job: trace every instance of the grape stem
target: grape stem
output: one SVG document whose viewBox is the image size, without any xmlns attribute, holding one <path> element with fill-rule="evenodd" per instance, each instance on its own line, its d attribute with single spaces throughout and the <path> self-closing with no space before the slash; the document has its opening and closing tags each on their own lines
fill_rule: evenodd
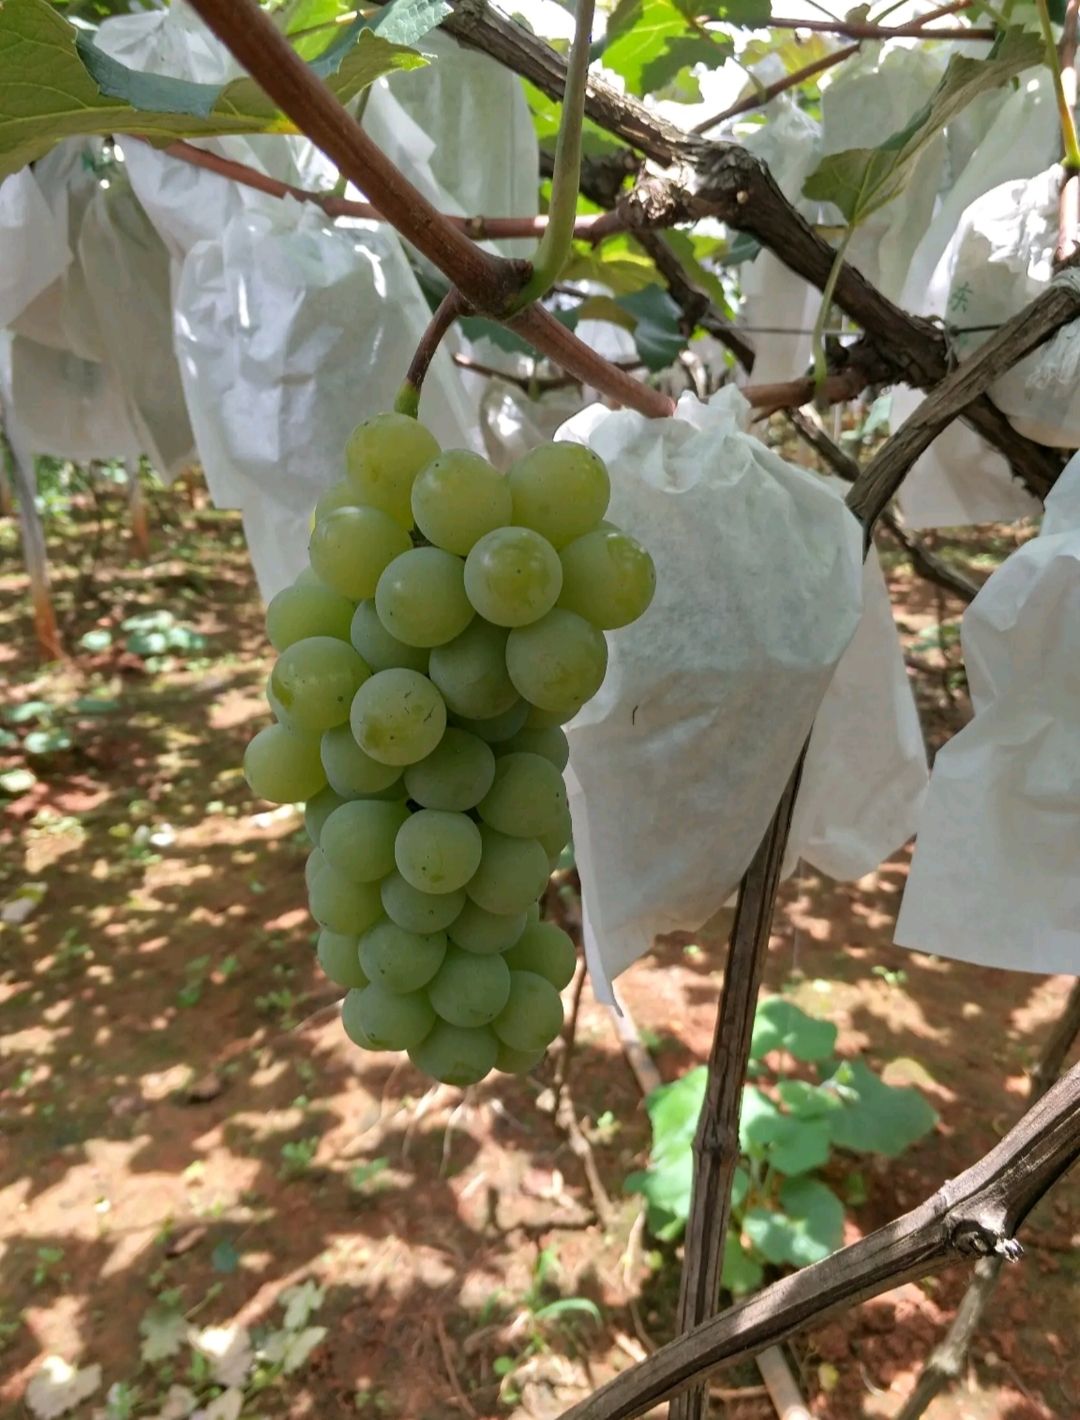
<svg viewBox="0 0 1080 1420">
<path fill-rule="evenodd" d="M 420 395 L 424 379 L 441 341 L 457 317 L 467 311 L 469 307 L 456 287 L 451 287 L 439 303 L 417 346 L 394 404 L 395 411 L 414 418 L 418 417 Z"/>
<path fill-rule="evenodd" d="M 1063 164 L 1067 174 L 1080 172 L 1080 147 L 1073 111 L 1065 91 L 1061 62 L 1053 31 L 1047 0 L 1035 0 L 1046 51 L 1046 61 L 1052 77 L 1061 130 L 1063 154 Z"/>
<path fill-rule="evenodd" d="M 675 403 L 660 391 L 609 365 L 539 304 L 518 310 L 518 297 L 525 272 L 523 263 L 496 257 L 476 245 L 465 232 L 453 226 L 390 161 L 274 25 L 268 14 L 253 0 L 191 0 L 194 10 L 282 111 L 371 199 L 381 216 L 442 271 L 476 311 L 506 321 L 538 350 L 612 399 L 653 418 L 671 415 Z"/>
<path fill-rule="evenodd" d="M 582 135 L 587 78 L 591 54 L 591 34 L 595 0 L 576 0 L 575 31 L 567 66 L 561 118 L 556 147 L 547 225 L 533 257 L 531 273 L 521 289 L 519 304 L 523 306 L 542 297 L 557 281 L 571 253 L 575 230 L 581 171 Z"/>
</svg>

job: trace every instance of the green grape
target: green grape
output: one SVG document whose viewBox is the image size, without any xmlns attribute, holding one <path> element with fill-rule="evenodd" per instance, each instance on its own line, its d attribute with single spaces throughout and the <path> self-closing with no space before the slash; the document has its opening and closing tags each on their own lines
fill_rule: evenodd
<svg viewBox="0 0 1080 1420">
<path fill-rule="evenodd" d="M 506 836 L 482 824 L 480 831 L 482 850 L 479 868 L 467 886 L 467 897 L 488 912 L 499 915 L 510 915 L 522 912 L 544 890 L 549 874 L 548 857 L 537 840 Z"/>
<path fill-rule="evenodd" d="M 510 487 L 505 477 L 480 455 L 467 450 L 451 449 L 438 454 L 418 475 L 412 487 L 411 507 L 417 526 L 430 543 L 464 557 L 482 535 L 511 522 L 512 506 Z"/>
<path fill-rule="evenodd" d="M 426 985 L 440 968 L 447 950 L 447 940 L 444 932 L 422 935 L 404 930 L 387 918 L 383 918 L 368 930 L 360 940 L 359 959 L 363 970 L 371 981 L 377 982 L 396 994 L 408 993 Z"/>
<path fill-rule="evenodd" d="M 346 447 L 346 462 L 349 481 L 361 502 L 389 513 L 406 531 L 413 527 L 410 498 L 413 482 L 420 470 L 440 452 L 438 443 L 432 434 L 415 419 L 395 412 L 384 412 L 364 421 L 352 431 Z"/>
<path fill-rule="evenodd" d="M 345 797 L 338 794 L 331 787 L 327 787 L 307 801 L 304 813 L 305 828 L 309 838 L 314 845 L 319 845 L 319 837 L 326 820 L 333 811 L 345 802 Z"/>
<path fill-rule="evenodd" d="M 316 847 L 308 854 L 305 864 L 305 886 L 309 893 L 315 876 L 326 864 L 326 860 L 320 849 Z"/>
<path fill-rule="evenodd" d="M 320 926 L 341 934 L 358 937 L 383 914 L 378 885 L 370 883 L 359 884 L 351 882 L 327 863 L 315 875 L 309 887 L 309 910 Z"/>
<path fill-rule="evenodd" d="M 464 583 L 469 600 L 478 613 L 488 621 L 503 627 L 520 627 L 536 621 L 554 606 L 561 589 L 562 571 L 557 552 L 547 540 L 531 529 L 519 527 L 502 527 L 487 534 L 474 545 L 465 562 Z"/>
<path fill-rule="evenodd" d="M 481 856 L 481 836 L 476 824 L 463 813 L 421 809 L 411 815 L 398 832 L 394 848 L 397 868 L 405 880 L 421 891 L 436 894 L 453 892 L 465 886 L 476 872 Z"/>
<path fill-rule="evenodd" d="M 353 611 L 351 602 L 325 585 L 295 583 L 278 593 L 271 599 L 266 612 L 266 626 L 268 638 L 276 651 L 281 652 L 294 643 L 310 637 L 331 637 L 348 640 Z"/>
<path fill-rule="evenodd" d="M 531 730 L 559 728 L 572 718 L 576 711 L 566 712 L 554 712 L 543 710 L 536 706 L 530 706 L 524 724 L 524 728 Z"/>
<path fill-rule="evenodd" d="M 533 901 L 526 910 L 527 924 L 534 924 L 540 921 L 541 906 L 539 901 Z"/>
<path fill-rule="evenodd" d="M 494 1068 L 503 1073 L 515 1075 L 527 1074 L 542 1061 L 546 1053 L 546 1047 L 533 1051 L 520 1051 L 514 1050 L 499 1041 Z"/>
<path fill-rule="evenodd" d="M 319 934 L 317 945 L 317 958 L 324 972 L 331 981 L 349 988 L 359 989 L 369 985 L 369 979 L 361 967 L 358 952 L 358 940 L 355 936 L 339 934 L 323 928 Z"/>
<path fill-rule="evenodd" d="M 296 803 L 313 797 L 327 784 L 319 753 L 319 737 L 295 732 L 283 724 L 274 724 L 261 729 L 248 744 L 244 753 L 243 768 L 246 780 L 254 796 L 278 803 Z"/>
<path fill-rule="evenodd" d="M 405 668 L 424 673 L 428 670 L 428 652 L 424 648 L 407 645 L 390 634 L 379 619 L 374 598 L 369 598 L 357 606 L 351 622 L 350 638 L 354 647 L 373 671 L 395 668 Z"/>
<path fill-rule="evenodd" d="M 514 523 L 538 531 L 557 549 L 590 530 L 602 519 L 610 497 L 610 481 L 604 462 L 588 448 L 571 442 L 540 445 L 514 464 L 507 475 L 512 494 Z"/>
<path fill-rule="evenodd" d="M 507 710 L 499 715 L 483 719 L 472 719 L 459 716 L 454 717 L 456 725 L 490 744 L 499 744 L 508 740 L 522 728 L 529 712 L 529 705 L 523 700 L 519 699 Z"/>
<path fill-rule="evenodd" d="M 569 809 L 565 808 L 554 827 L 537 836 L 547 854 L 550 862 L 557 860 L 571 840 L 572 832 L 572 823 Z"/>
<path fill-rule="evenodd" d="M 510 971 L 510 993 L 506 1006 L 491 1024 L 493 1030 L 501 1042 L 516 1051 L 528 1052 L 543 1049 L 558 1035 L 563 1023 L 563 1009 L 559 993 L 548 979 L 532 971 Z"/>
<path fill-rule="evenodd" d="M 567 807 L 567 796 L 561 773 L 548 759 L 536 754 L 516 753 L 498 758 L 493 785 L 477 807 L 480 818 L 491 827 L 502 833 L 525 838 L 538 838 L 557 826 Z"/>
<path fill-rule="evenodd" d="M 463 1027 L 473 1027 L 489 1024 L 507 1005 L 510 991 L 510 971 L 501 955 L 477 955 L 450 947 L 439 969 L 427 987 L 428 998 L 439 1017 L 451 1024 Z"/>
<path fill-rule="evenodd" d="M 404 930 L 422 935 L 427 935 L 444 930 L 457 918 L 466 902 L 464 890 L 438 894 L 426 893 L 415 888 L 395 871 L 385 878 L 381 886 L 381 901 L 387 917 Z"/>
<path fill-rule="evenodd" d="M 506 670 L 505 651 L 508 631 L 477 618 L 451 642 L 431 649 L 428 674 L 443 695 L 449 710 L 458 715 L 473 719 L 489 718 L 505 713 L 520 699 Z"/>
<path fill-rule="evenodd" d="M 331 813 L 324 824 L 319 840 L 319 845 L 330 866 L 352 882 L 365 883 L 379 881 L 394 870 L 394 845 L 397 832 L 409 816 L 409 811 L 404 801 L 391 802 L 363 799 L 342 804 Z"/>
<path fill-rule="evenodd" d="M 431 752 L 440 741 L 446 726 L 446 707 L 436 687 L 421 673 L 403 668 L 393 668 L 375 673 L 362 685 L 354 698 L 350 714 L 350 722 L 354 738 L 364 752 L 381 763 L 402 766 L 419 761 Z"/>
<path fill-rule="evenodd" d="M 309 555 L 312 566 L 323 581 L 344 597 L 356 603 L 373 595 L 380 575 L 387 565 L 411 546 L 409 535 L 390 515 L 375 507 L 342 507 L 334 510 L 316 524 L 309 541 Z"/>
<path fill-rule="evenodd" d="M 360 686 L 370 676 L 370 670 L 349 643 L 327 636 L 315 636 L 296 641 L 280 654 L 271 674 L 270 684 L 277 701 L 282 707 L 290 722 L 307 731 L 321 732 L 347 720 L 352 700 Z"/>
<path fill-rule="evenodd" d="M 524 753 L 543 756 L 561 773 L 566 767 L 569 757 L 569 745 L 565 734 L 558 726 L 542 729 L 523 728 L 508 740 L 501 743 L 496 752 L 500 757 L 507 754 Z"/>
<path fill-rule="evenodd" d="M 360 990 L 350 990 L 342 1005 L 342 1022 L 346 1033 L 353 1042 L 365 1049 L 381 1051 L 396 1051 L 409 1049 L 419 1044 L 431 1029 L 435 1021 L 435 1013 L 422 990 L 406 994 L 395 994 L 379 983 L 373 982 Z"/>
<path fill-rule="evenodd" d="M 483 1027 L 471 1029 L 456 1027 L 439 1020 L 421 1043 L 409 1050 L 409 1058 L 421 1072 L 445 1084 L 463 1087 L 477 1083 L 485 1077 L 493 1067 L 497 1056 L 497 1041 L 491 1031 Z"/>
<path fill-rule="evenodd" d="M 652 602 L 656 584 L 655 567 L 649 554 L 636 540 L 620 530 L 604 527 L 588 532 L 562 549 L 563 583 L 558 605 L 583 617 L 601 629 L 614 629 L 627 625 L 640 617 Z"/>
<path fill-rule="evenodd" d="M 506 963 L 512 970 L 530 972 L 545 977 L 558 990 L 565 988 L 573 978 L 577 963 L 576 951 L 570 936 L 553 923 L 539 922 L 527 926 L 519 938 L 505 954 Z"/>
<path fill-rule="evenodd" d="M 390 789 L 402 778 L 401 766 L 384 764 L 366 754 L 356 743 L 349 723 L 326 730 L 322 737 L 320 751 L 323 766 L 331 788 L 343 799 L 370 796 Z"/>
<path fill-rule="evenodd" d="M 507 645 L 507 665 L 511 680 L 525 699 L 544 710 L 569 715 L 575 712 L 594 695 L 602 683 L 607 665 L 607 646 L 603 633 L 581 617 L 563 609 L 554 609 L 538 622 L 511 632 Z"/>
<path fill-rule="evenodd" d="M 461 559 L 436 547 L 413 548 L 395 558 L 380 575 L 375 593 L 375 604 L 380 621 L 394 637 L 413 647 L 434 647 L 450 641 L 461 633 L 473 618 L 473 609 L 465 592 L 463 563 Z"/>
<path fill-rule="evenodd" d="M 525 912 L 507 915 L 494 914 L 486 911 L 475 903 L 467 900 L 461 912 L 451 925 L 448 934 L 453 942 L 464 950 L 482 955 L 503 952 L 513 945 L 521 936 L 527 925 Z"/>
<path fill-rule="evenodd" d="M 325 585 L 310 566 L 305 567 L 299 572 L 294 580 L 294 585 L 305 586 L 325 586 Z"/>
<path fill-rule="evenodd" d="M 495 757 L 489 746 L 483 741 L 463 730 L 451 727 L 447 729 L 438 745 L 426 758 L 408 767 L 405 773 L 405 787 L 409 797 L 425 808 L 452 811 L 465 811 L 475 806 L 490 788 L 495 774 Z"/>
<path fill-rule="evenodd" d="M 341 507 L 354 507 L 359 505 L 358 497 L 347 479 L 342 479 L 323 492 L 315 504 L 312 520 L 312 527 L 332 512 Z"/>
</svg>

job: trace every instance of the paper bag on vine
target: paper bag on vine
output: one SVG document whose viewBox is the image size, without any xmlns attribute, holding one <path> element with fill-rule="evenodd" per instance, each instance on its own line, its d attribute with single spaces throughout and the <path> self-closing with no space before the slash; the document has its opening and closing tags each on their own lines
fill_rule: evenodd
<svg viewBox="0 0 1080 1420">
<path fill-rule="evenodd" d="M 1038 972 L 1080 974 L 1080 632 L 1080 454 L 1069 463 L 1047 500 L 1043 531 L 1012 554 L 988 580 L 962 618 L 962 641 L 975 717 L 937 754 L 895 935 L 897 944 L 983 965 Z"/>
<path fill-rule="evenodd" d="M 71 258 L 67 241 L 44 197 L 31 169 L 27 167 L 0 182 L 0 329 L 9 326 L 35 298 L 61 276 Z"/>
<path fill-rule="evenodd" d="M 611 518 L 647 543 L 658 567 L 657 597 L 643 618 L 611 638 L 609 670 L 602 689 L 570 725 L 570 786 L 575 848 L 582 885 L 587 956 L 597 992 L 609 996 L 611 979 L 649 948 L 657 932 L 700 926 L 726 901 L 758 845 L 835 668 L 859 621 L 862 579 L 860 527 L 836 494 L 817 476 L 787 464 L 741 428 L 748 409 L 736 390 L 724 389 L 707 404 L 684 394 L 674 418 L 658 420 L 592 405 L 568 422 L 557 437 L 587 443 L 609 464 L 612 481 Z"/>
<path fill-rule="evenodd" d="M 199 452 L 215 504 L 243 510 L 250 551 L 263 596 L 269 598 L 304 569 L 311 510 L 320 493 L 344 475 L 344 451 L 349 433 L 364 417 L 390 407 L 430 313 L 397 237 L 369 222 L 333 226 L 321 211 L 286 198 L 269 213 L 239 212 L 218 239 L 196 244 L 184 262 L 175 300 L 176 340 L 186 398 Z M 424 418 L 443 445 L 467 446 L 473 421 L 448 355 L 439 351 L 424 384 Z"/>
</svg>

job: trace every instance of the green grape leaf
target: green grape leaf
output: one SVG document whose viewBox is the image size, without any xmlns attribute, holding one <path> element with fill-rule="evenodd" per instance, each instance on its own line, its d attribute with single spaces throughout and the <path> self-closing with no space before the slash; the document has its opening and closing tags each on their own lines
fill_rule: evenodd
<svg viewBox="0 0 1080 1420">
<path fill-rule="evenodd" d="M 603 53 L 603 64 L 624 78 L 630 91 L 640 94 L 648 93 L 651 83 L 646 76 L 651 66 L 656 64 L 672 39 L 686 35 L 688 31 L 687 19 L 670 0 L 620 0 L 609 19 Z M 670 72 L 676 72 L 681 63 Z"/>
<path fill-rule="evenodd" d="M 327 79 L 337 75 L 356 44 L 365 42 L 365 35 L 378 37 L 381 41 L 404 46 L 413 44 L 438 25 L 452 8 L 445 0 L 392 0 L 379 13 L 374 23 L 363 14 L 342 30 L 329 46 L 311 61 L 312 67 L 320 77 Z"/>
<path fill-rule="evenodd" d="M 683 1075 L 677 1080 L 654 1090 L 646 1099 L 646 1109 L 650 1119 L 653 1137 L 652 1158 L 657 1161 L 670 1153 L 692 1144 L 706 1089 L 707 1071 L 706 1066 L 699 1066 Z"/>
<path fill-rule="evenodd" d="M 65 137 L 134 131 L 164 142 L 207 135 L 296 131 L 252 79 L 240 78 L 218 87 L 141 73 L 106 55 L 44 0 L 5 0 L 0 9 L 0 179 L 36 159 Z M 344 102 L 391 69 L 423 66 L 423 57 L 371 33 L 362 36 L 341 64 L 330 85 Z"/>
<path fill-rule="evenodd" d="M 800 1061 L 813 1062 L 829 1058 L 835 1049 L 837 1030 L 831 1023 L 815 1020 L 790 1001 L 780 997 L 771 997 L 758 1005 L 753 1028 L 750 1053 L 751 1060 L 760 1060 L 772 1050 L 783 1049 Z"/>
<path fill-rule="evenodd" d="M 722 1285 L 737 1297 L 756 1290 L 760 1286 L 763 1279 L 763 1268 L 743 1247 L 737 1235 L 730 1229 L 726 1236 L 722 1273 Z"/>
<path fill-rule="evenodd" d="M 676 34 L 666 40 L 662 49 L 651 59 L 642 65 L 640 79 L 644 93 L 653 93 L 671 84 L 683 69 L 699 64 L 711 69 L 722 67 L 734 52 L 733 42 L 725 37 L 707 35 L 700 33 Z M 699 92 L 690 96 L 689 101 L 699 101 Z"/>
<path fill-rule="evenodd" d="M 23 745 L 26 753 L 37 756 L 42 756 L 68 749 L 74 744 L 71 735 L 60 728 L 55 727 L 31 731 L 25 738 Z"/>
<path fill-rule="evenodd" d="M 807 198 L 834 203 L 853 227 L 898 195 L 914 161 L 929 142 L 979 94 L 1006 84 L 1020 72 L 1042 61 L 1043 46 L 1039 36 L 1014 26 L 1001 35 L 986 60 L 954 55 L 935 91 L 905 127 L 876 148 L 851 148 L 826 156 L 806 181 L 802 191 Z"/>
<path fill-rule="evenodd" d="M 767 1261 L 775 1265 L 789 1264 L 798 1268 L 818 1261 L 834 1252 L 842 1243 L 843 1223 L 843 1205 L 827 1186 L 816 1179 L 797 1178 L 787 1180 L 780 1191 L 780 1208 L 775 1210 L 760 1207 L 748 1211 L 743 1221 L 743 1232 Z"/>
<path fill-rule="evenodd" d="M 781 1080 L 777 1088 L 781 1101 L 792 1115 L 801 1119 L 819 1119 L 843 1108 L 843 1104 L 834 1091 L 802 1081 L 794 1080 Z"/>
<path fill-rule="evenodd" d="M 742 1115 L 740 1121 L 740 1145 L 752 1157 L 762 1159 L 788 1176 L 804 1173 L 825 1163 L 829 1157 L 831 1140 L 828 1122 L 820 1119 L 800 1119 L 782 1112 L 755 1085 L 744 1088 Z"/>
<path fill-rule="evenodd" d="M 729 317 L 733 316 L 723 284 L 717 275 L 703 263 L 708 256 L 722 259 L 728 246 L 722 239 L 698 236 L 682 230 L 674 229 L 662 234 L 661 239 L 672 249 L 689 281 L 708 296 L 717 309 Z"/>
<path fill-rule="evenodd" d="M 716 20 L 730 25 L 752 28 L 766 28 L 771 15 L 771 0 L 674 0 L 677 6 L 688 18 Z"/>
<path fill-rule="evenodd" d="M 754 1247 L 767 1261 L 775 1265 L 780 1265 L 790 1260 L 788 1254 L 790 1235 L 792 1231 L 791 1222 L 783 1213 L 760 1207 L 748 1211 L 743 1220 L 743 1231 Z"/>
<path fill-rule="evenodd" d="M 830 1116 L 831 1135 L 836 1144 L 857 1153 L 878 1153 L 894 1158 L 931 1130 L 937 1122 L 937 1113 L 918 1089 L 910 1086 L 898 1087 L 887 1085 L 861 1060 L 841 1062 L 822 1088 L 835 1092 L 845 1107 Z"/>
<path fill-rule="evenodd" d="M 743 1090 L 739 1126 L 740 1149 L 745 1153 L 761 1152 L 770 1140 L 774 1129 L 774 1121 L 781 1117 L 780 1112 L 772 1100 L 755 1085 L 746 1085 Z"/>
<path fill-rule="evenodd" d="M 639 356 L 650 371 L 659 371 L 671 365 L 686 346 L 687 339 L 681 328 L 681 309 L 663 287 L 655 283 L 637 292 L 618 297 L 616 304 L 635 318 L 634 337 Z"/>
</svg>

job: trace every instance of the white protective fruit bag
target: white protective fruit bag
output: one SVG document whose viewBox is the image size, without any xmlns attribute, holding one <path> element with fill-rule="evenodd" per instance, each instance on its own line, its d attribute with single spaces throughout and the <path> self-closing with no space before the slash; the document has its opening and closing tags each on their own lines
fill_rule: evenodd
<svg viewBox="0 0 1080 1420">
<path fill-rule="evenodd" d="M 568 728 L 571 750 L 569 782 L 577 862 L 582 882 L 586 948 L 594 987 L 609 1000 L 611 979 L 649 948 L 657 932 L 697 928 L 725 903 L 760 841 L 838 661 L 859 621 L 862 579 L 860 527 L 834 492 L 818 477 L 787 464 L 740 428 L 748 410 L 737 390 L 723 389 L 706 405 L 684 394 L 674 418 L 658 420 L 592 405 L 567 423 L 557 437 L 589 444 L 608 464 L 612 478 L 611 518 L 646 542 L 657 564 L 656 599 L 642 619 L 610 638 L 610 663 L 603 687 Z"/>
<path fill-rule="evenodd" d="M 1080 654 L 1080 456 L 1074 457 L 1049 495 L 1042 532 L 1011 555 L 986 583 L 963 617 L 962 640 L 975 717 L 937 754 L 895 935 L 897 944 L 961 960 L 1014 970 L 1080 974 Z"/>
<path fill-rule="evenodd" d="M 331 224 L 320 210 L 285 198 L 268 212 L 240 212 L 217 239 L 196 244 L 184 262 L 175 300 L 176 343 L 189 413 L 212 497 L 219 507 L 240 507 L 261 592 L 267 600 L 304 569 L 312 507 L 321 493 L 345 474 L 344 451 L 350 430 L 363 418 L 391 406 L 430 313 L 396 236 L 371 223 Z M 447 353 L 439 351 L 424 382 L 424 418 L 444 447 L 467 446 L 474 421 Z"/>
<path fill-rule="evenodd" d="M 138 460 L 141 443 L 130 418 L 121 381 L 110 366 L 18 335 L 12 340 L 10 358 L 11 377 L 10 406 L 20 430 L 20 440 L 28 455 L 49 455 L 82 463 L 98 459 Z"/>
<path fill-rule="evenodd" d="M 872 549 L 863 569 L 863 612 L 854 635 L 842 655 L 816 715 L 795 806 L 784 867 L 787 876 L 800 858 L 837 880 L 853 881 L 872 871 L 916 832 L 929 778 L 925 745 L 886 586 L 876 551 Z"/>
<path fill-rule="evenodd" d="M 65 235 L 60 230 L 31 170 L 28 166 L 0 182 L 0 329 L 9 326 L 40 293 L 60 278 L 71 257 Z"/>
</svg>

